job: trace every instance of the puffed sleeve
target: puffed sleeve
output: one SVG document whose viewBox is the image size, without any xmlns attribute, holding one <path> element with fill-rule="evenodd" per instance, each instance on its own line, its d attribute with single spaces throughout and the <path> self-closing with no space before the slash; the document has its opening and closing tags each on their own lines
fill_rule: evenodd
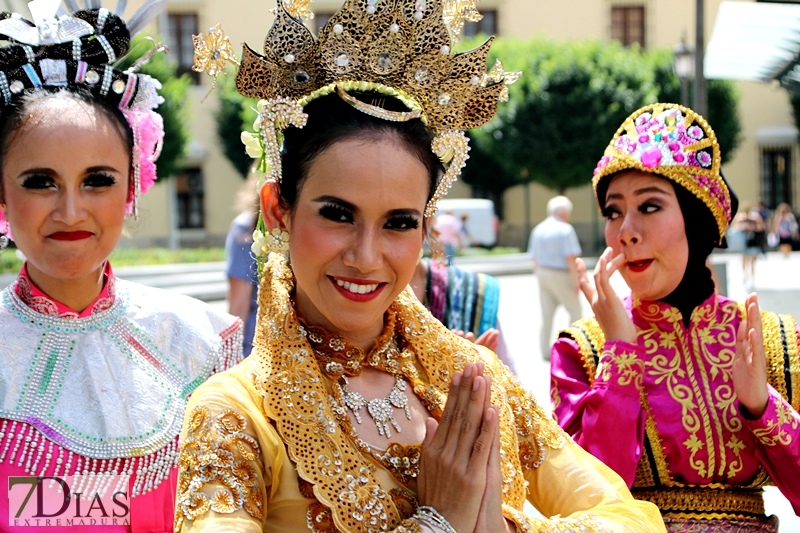
<svg viewBox="0 0 800 533">
<path fill-rule="evenodd" d="M 566 531 L 607 532 L 652 532 L 665 531 L 665 526 L 656 505 L 634 499 L 620 476 L 574 442 L 539 405 L 530 393 L 524 390 L 516 378 L 500 365 L 495 365 L 495 371 L 507 392 L 508 402 L 514 418 L 520 466 L 528 486 L 526 499 L 548 519 L 533 518 L 516 509 L 504 506 L 505 515 L 515 522 L 519 531 L 545 533 Z"/>
<path fill-rule="evenodd" d="M 268 423 L 253 389 L 246 385 L 246 363 L 233 370 L 213 376 L 196 390 L 190 399 L 184 421 L 179 458 L 179 475 L 175 525 L 175 532 L 261 532 L 270 495 L 273 489 L 273 473 L 280 469 L 280 455 L 278 451 L 283 445 L 273 427 Z"/>
<path fill-rule="evenodd" d="M 752 420 L 741 406 L 737 406 L 743 415 L 744 422 L 762 444 L 755 451 L 755 455 L 770 475 L 770 478 L 791 503 L 795 512 L 800 516 L 800 485 L 797 481 L 800 476 L 800 415 L 773 387 L 768 385 L 769 397 L 766 410 L 760 418 Z"/>
<path fill-rule="evenodd" d="M 621 341 L 606 341 L 599 359 L 594 382 L 590 378 L 578 345 L 572 338 L 562 337 L 554 344 L 551 354 L 551 395 L 554 415 L 560 426 L 584 449 L 618 473 L 629 487 L 633 484 L 639 459 L 643 450 L 646 422 L 646 412 L 640 401 L 644 370 L 642 352 L 638 345 Z"/>
</svg>

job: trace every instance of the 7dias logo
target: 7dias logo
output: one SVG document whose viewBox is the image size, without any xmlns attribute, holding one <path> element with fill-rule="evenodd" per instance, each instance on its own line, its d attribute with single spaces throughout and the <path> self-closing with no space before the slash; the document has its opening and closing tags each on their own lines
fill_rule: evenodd
<svg viewBox="0 0 800 533">
<path fill-rule="evenodd" d="M 18 527 L 77 526 L 111 526 L 130 525 L 130 508 L 129 475 L 91 474 L 87 475 L 56 477 L 52 476 L 34 477 L 30 476 L 8 477 L 9 509 L 9 525 Z"/>
</svg>

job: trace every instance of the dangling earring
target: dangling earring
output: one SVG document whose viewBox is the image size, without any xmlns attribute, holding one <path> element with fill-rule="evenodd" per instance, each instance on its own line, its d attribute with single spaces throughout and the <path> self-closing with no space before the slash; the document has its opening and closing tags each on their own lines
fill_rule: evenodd
<svg viewBox="0 0 800 533">
<path fill-rule="evenodd" d="M 424 256 L 424 248 L 423 246 L 420 250 L 417 263 L 418 264 L 421 262 Z"/>
<path fill-rule="evenodd" d="M 5 223 L 5 230 L 0 232 L 0 254 L 7 247 L 9 243 L 9 239 L 7 235 L 9 231 L 9 225 L 7 221 Z"/>
<path fill-rule="evenodd" d="M 288 256 L 290 236 L 288 232 L 277 227 L 272 230 L 270 239 L 268 244 L 270 253 L 277 253 Z"/>
</svg>

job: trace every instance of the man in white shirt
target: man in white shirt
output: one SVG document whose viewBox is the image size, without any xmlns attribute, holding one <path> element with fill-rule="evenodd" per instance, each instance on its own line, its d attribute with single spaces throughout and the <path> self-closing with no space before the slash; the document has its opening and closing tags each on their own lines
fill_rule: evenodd
<svg viewBox="0 0 800 533">
<path fill-rule="evenodd" d="M 533 261 L 533 268 L 539 281 L 542 322 L 540 334 L 541 353 L 545 360 L 550 360 L 551 336 L 553 317 L 559 304 L 564 306 L 570 315 L 570 323 L 581 317 L 576 260 L 582 253 L 581 248 L 574 229 L 568 222 L 573 206 L 571 201 L 564 196 L 556 196 L 547 203 L 548 217 L 534 228 L 530 236 L 528 252 Z"/>
</svg>

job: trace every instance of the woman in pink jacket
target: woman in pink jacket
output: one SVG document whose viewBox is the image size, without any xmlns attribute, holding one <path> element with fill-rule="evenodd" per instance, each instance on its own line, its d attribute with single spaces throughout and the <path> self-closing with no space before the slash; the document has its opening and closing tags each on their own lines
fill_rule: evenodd
<svg viewBox="0 0 800 533">
<path fill-rule="evenodd" d="M 558 421 L 577 442 L 616 471 L 627 481 L 635 497 L 658 504 L 669 531 L 740 532 L 777 532 L 777 518 L 765 516 L 761 486 L 774 482 L 800 514 L 800 363 L 797 324 L 792 316 L 760 312 L 755 294 L 742 305 L 717 294 L 705 260 L 715 246 L 720 245 L 737 203 L 720 172 L 720 149 L 713 131 L 704 119 L 689 109 L 671 104 L 658 104 L 637 110 L 620 127 L 597 166 L 593 182 L 598 202 L 606 218 L 605 233 L 608 247 L 598 262 L 592 285 L 582 264 L 581 288 L 592 304 L 596 317 L 577 322 L 562 333 L 552 349 L 551 392 Z M 632 291 L 621 300 L 608 283 L 610 275 L 618 270 Z"/>
</svg>

